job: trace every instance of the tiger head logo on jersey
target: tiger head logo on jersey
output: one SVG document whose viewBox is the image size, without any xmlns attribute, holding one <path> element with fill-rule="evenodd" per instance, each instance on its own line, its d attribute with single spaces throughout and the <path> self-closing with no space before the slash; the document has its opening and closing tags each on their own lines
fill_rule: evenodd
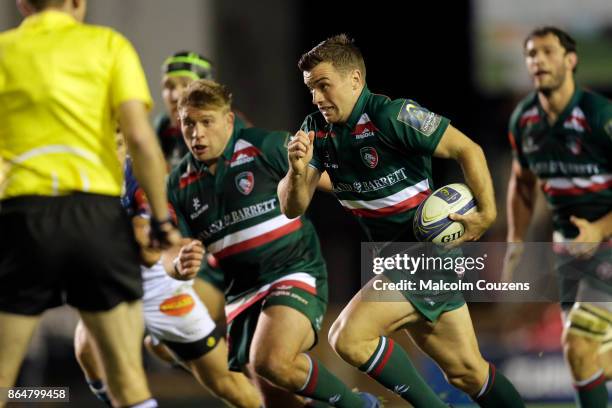
<svg viewBox="0 0 612 408">
<path fill-rule="evenodd" d="M 367 146 L 369 147 L 364 147 L 360 149 L 360 154 L 363 162 L 367 167 L 372 168 L 372 169 L 376 167 L 379 161 L 379 159 L 377 151 L 372 147 Z"/>
<path fill-rule="evenodd" d="M 247 172 L 242 172 L 238 174 L 235 178 L 235 184 L 239 192 L 245 195 L 250 194 L 253 189 L 254 185 L 254 176 L 252 172 L 246 171 Z"/>
<path fill-rule="evenodd" d="M 580 138 L 575 135 L 568 135 L 566 139 L 566 146 L 571 153 L 575 155 L 579 155 L 582 151 L 582 143 Z"/>
</svg>

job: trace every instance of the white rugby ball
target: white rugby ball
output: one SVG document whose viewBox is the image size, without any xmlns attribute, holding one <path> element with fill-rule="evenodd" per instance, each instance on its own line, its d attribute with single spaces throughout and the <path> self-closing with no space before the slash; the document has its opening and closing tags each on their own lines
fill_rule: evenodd
<svg viewBox="0 0 612 408">
<path fill-rule="evenodd" d="M 436 190 L 425 200 L 418 206 L 413 222 L 413 229 L 416 237 L 419 241 L 426 242 L 431 242 L 443 244 L 451 242 L 461 237 L 464 232 L 463 224 L 453 221 L 449 218 L 450 213 L 467 214 L 476 211 L 476 202 L 472 193 L 467 185 L 460 183 L 454 183 L 442 187 Z"/>
</svg>

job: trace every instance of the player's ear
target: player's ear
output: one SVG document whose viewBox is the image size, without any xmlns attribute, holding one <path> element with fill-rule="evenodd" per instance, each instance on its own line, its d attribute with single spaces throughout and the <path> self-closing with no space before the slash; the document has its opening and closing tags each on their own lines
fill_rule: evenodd
<svg viewBox="0 0 612 408">
<path fill-rule="evenodd" d="M 75 18 L 76 19 L 81 22 L 83 22 L 85 18 L 87 4 L 87 0 L 69 0 L 72 7 L 72 13 Z"/>
<path fill-rule="evenodd" d="M 17 0 L 16 3 L 18 9 L 22 16 L 27 17 L 34 13 L 36 11 L 27 0 Z"/>
<path fill-rule="evenodd" d="M 576 53 L 574 52 L 569 52 L 567 55 L 567 59 L 570 65 L 571 70 L 574 71 L 577 65 L 578 61 L 578 57 Z"/>
<path fill-rule="evenodd" d="M 235 116 L 234 112 L 230 110 L 226 113 L 225 118 L 226 120 L 228 125 L 232 125 L 234 124 Z"/>
<path fill-rule="evenodd" d="M 353 92 L 354 91 L 358 91 L 360 88 L 363 82 L 362 80 L 363 78 L 361 70 L 357 69 L 353 69 L 350 74 L 351 84 Z"/>
</svg>

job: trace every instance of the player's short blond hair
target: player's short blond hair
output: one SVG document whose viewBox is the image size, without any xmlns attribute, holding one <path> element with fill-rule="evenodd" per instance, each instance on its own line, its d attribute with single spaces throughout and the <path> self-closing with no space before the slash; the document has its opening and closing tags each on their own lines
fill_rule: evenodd
<svg viewBox="0 0 612 408">
<path fill-rule="evenodd" d="M 226 110 L 231 110 L 232 99 L 232 95 L 226 86 L 223 85 L 211 80 L 202 79 L 200 80 L 193 81 L 182 94 L 178 102 L 178 108 L 181 109 L 187 106 L 198 108 L 210 108 Z"/>
</svg>

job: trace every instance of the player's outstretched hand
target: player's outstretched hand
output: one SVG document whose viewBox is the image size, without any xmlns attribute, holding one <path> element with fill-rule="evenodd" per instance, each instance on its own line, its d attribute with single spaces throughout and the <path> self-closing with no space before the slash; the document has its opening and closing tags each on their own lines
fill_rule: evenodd
<svg viewBox="0 0 612 408">
<path fill-rule="evenodd" d="M 571 242 L 565 245 L 569 253 L 574 256 L 581 259 L 587 259 L 593 256 L 597 250 L 604 237 L 602 231 L 594 224 L 585 219 L 574 216 L 570 216 L 570 222 L 579 229 L 579 235 Z"/>
<path fill-rule="evenodd" d="M 196 240 L 184 239 L 184 244 L 181 248 L 177 257 L 174 262 L 173 273 L 169 274 L 175 279 L 180 280 L 189 280 L 194 279 L 200 269 L 205 255 L 205 250 L 200 240 Z"/>
<path fill-rule="evenodd" d="M 291 169 L 295 174 L 300 175 L 305 174 L 306 169 L 312 158 L 313 150 L 314 132 L 310 131 L 307 135 L 304 131 L 300 130 L 293 136 L 292 136 L 288 145 L 288 158 Z"/>
<path fill-rule="evenodd" d="M 465 230 L 463 235 L 458 239 L 451 242 L 448 246 L 450 249 L 458 246 L 462 243 L 468 241 L 477 241 L 486 231 L 495 220 L 480 211 L 476 211 L 468 214 L 461 214 L 455 213 L 448 215 L 451 220 L 459 222 L 463 225 Z"/>
</svg>

